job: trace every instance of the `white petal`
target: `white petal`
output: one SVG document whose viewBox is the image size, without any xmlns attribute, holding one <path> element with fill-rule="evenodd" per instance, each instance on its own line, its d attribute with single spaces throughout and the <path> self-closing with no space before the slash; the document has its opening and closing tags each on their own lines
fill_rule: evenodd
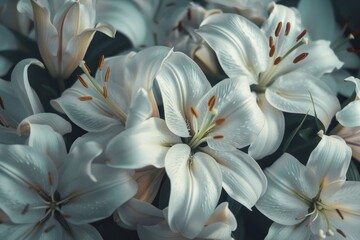
<svg viewBox="0 0 360 240">
<path fill-rule="evenodd" d="M 260 72 L 263 72 L 266 68 L 269 62 L 268 51 L 269 49 L 266 37 L 264 35 L 258 27 L 240 15 L 230 14 L 215 14 L 205 19 L 197 32 L 211 47 L 216 53 L 220 63 L 226 74 L 230 77 L 237 77 L 243 75 L 249 78 L 249 84 L 257 83 L 257 78 Z"/>
<path fill-rule="evenodd" d="M 19 123 L 18 128 L 18 134 L 22 134 L 29 130 L 30 126 L 30 124 L 47 125 L 49 126 L 55 131 L 62 135 L 66 134 L 71 132 L 72 128 L 70 123 L 58 115 L 57 114 L 49 113 L 37 113 L 39 114 L 32 115 L 26 118 Z"/>
<path fill-rule="evenodd" d="M 151 225 L 155 225 L 160 222 L 165 220 L 162 211 L 149 203 L 132 198 L 125 204 L 118 208 L 117 212 L 120 222 L 120 226 L 124 227 L 128 229 L 136 229 L 137 225 L 144 225 L 146 226 Z"/>
<path fill-rule="evenodd" d="M 309 240 L 312 234 L 308 226 L 306 226 L 307 222 L 305 220 L 303 223 L 296 225 L 291 225 L 291 226 L 274 223 L 272 224 L 266 237 L 265 240 L 269 240 L 288 239 L 305 240 Z"/>
<path fill-rule="evenodd" d="M 191 156 L 191 150 L 189 146 L 184 144 L 175 144 L 167 153 L 165 163 L 165 168 L 171 183 L 171 188 L 169 204 L 169 225 L 172 230 L 176 232 L 180 232 L 185 236 L 189 238 L 194 238 L 202 229 L 204 225 L 214 210 L 220 196 L 221 188 L 221 172 L 218 165 L 212 157 L 202 152 L 198 152 Z"/>
<path fill-rule="evenodd" d="M 33 234 L 29 234 L 32 230 L 34 226 L 33 224 L 9 224 L 3 223 L 1 224 L 0 225 L 0 238 L 3 239 L 19 239 L 30 240 L 31 235 L 33 238 Z"/>
<path fill-rule="evenodd" d="M 342 138 L 346 141 L 346 143 L 352 150 L 352 156 L 359 161 L 360 161 L 360 133 L 360 127 L 349 128 L 340 126 L 337 126 L 332 132 L 331 130 L 331 134 L 340 136 Z"/>
<path fill-rule="evenodd" d="M 63 138 L 60 134 L 56 132 L 50 127 L 46 125 L 43 125 L 28 123 L 26 127 L 23 126 L 23 128 L 27 128 L 29 130 L 30 134 L 28 141 L 28 145 L 31 146 L 39 152 L 43 153 L 45 157 L 46 156 L 58 167 L 61 165 L 67 153 L 65 143 Z"/>
<path fill-rule="evenodd" d="M 158 168 L 164 167 L 165 156 L 167 152 L 173 144 L 181 142 L 180 138 L 172 133 L 167 127 L 164 120 L 157 118 L 151 118 L 138 125 L 124 131 L 110 141 L 106 149 L 106 154 L 110 161 L 108 164 L 112 166 L 127 169 L 137 169 L 152 165 Z"/>
<path fill-rule="evenodd" d="M 265 118 L 264 126 L 254 142 L 250 146 L 248 151 L 250 156 L 257 160 L 269 155 L 273 153 L 277 150 L 280 145 L 282 141 L 285 129 L 285 121 L 283 113 L 277 109 L 270 105 L 266 99 L 264 94 L 260 94 L 258 97 L 258 104 L 263 113 L 263 118 Z"/>
<path fill-rule="evenodd" d="M 268 187 L 262 198 L 257 202 L 256 206 L 265 216 L 278 223 L 286 225 L 292 225 L 300 223 L 302 218 L 308 213 L 309 203 L 313 197 L 315 197 L 318 192 L 320 184 L 313 171 L 301 164 L 299 161 L 289 154 L 285 153 L 270 167 L 265 170 L 265 174 L 268 179 Z"/>
<path fill-rule="evenodd" d="M 166 124 L 171 131 L 177 135 L 183 137 L 190 137 L 186 121 L 192 116 L 191 111 L 191 107 L 194 107 L 201 98 L 211 87 L 205 76 L 197 64 L 184 54 L 179 52 L 176 52 L 171 54 L 169 58 L 165 62 L 157 78 L 158 83 L 161 91 L 164 107 Z"/>
<path fill-rule="evenodd" d="M 71 225 L 71 227 L 73 231 L 74 239 L 89 240 L 101 240 L 103 239 L 101 235 L 99 233 L 96 228 L 91 225 L 87 224 L 76 226 L 78 225 Z"/>
<path fill-rule="evenodd" d="M 150 202 L 150 204 L 154 200 L 158 193 L 165 171 L 164 169 L 160 169 L 152 167 L 149 167 L 144 169 L 138 170 L 136 170 L 134 177 L 135 180 L 138 184 L 138 191 L 135 197 L 136 198 L 140 200 Z"/>
<path fill-rule="evenodd" d="M 58 175 L 54 164 L 44 156 L 29 146 L 17 145 L 0 145 L 0 150 L 2 157 L 0 163 L 0 176 L 1 180 L 0 189 L 0 197 L 2 200 L 0 203 L 0 208 L 10 217 L 12 222 L 17 223 L 31 223 L 35 222 L 45 215 L 43 209 L 37 210 L 31 208 L 38 206 L 43 205 L 43 202 L 36 190 L 37 188 L 46 194 L 50 194 L 57 187 Z"/>
<path fill-rule="evenodd" d="M 24 59 L 17 64 L 12 72 L 11 79 L 11 83 L 15 90 L 19 99 L 24 107 L 27 115 L 30 115 L 38 113 L 43 112 L 43 108 L 39 99 L 36 93 L 31 87 L 29 83 L 28 74 L 28 69 L 31 64 L 34 64 L 43 67 L 43 64 L 39 61 L 35 59 Z"/>
<path fill-rule="evenodd" d="M 308 111 L 308 115 L 315 116 L 313 104 L 315 105 L 315 110 L 318 118 L 322 122 L 326 130 L 329 125 L 333 116 L 341 108 L 338 99 L 332 93 L 328 86 L 319 79 L 307 74 L 299 72 L 294 72 L 278 78 L 266 91 L 265 94 L 266 98 L 273 107 L 285 112 L 306 114 Z"/>
<path fill-rule="evenodd" d="M 360 126 L 360 100 L 356 100 L 356 101 L 351 102 L 347 105 L 340 111 L 337 113 L 336 114 L 336 118 L 339 123 L 344 126 L 349 127 L 355 127 Z"/>
<path fill-rule="evenodd" d="M 346 77 L 345 81 L 354 83 L 355 85 L 356 94 L 359 96 L 360 96 L 360 85 L 359 83 L 360 79 L 356 78 L 352 76 L 351 76 L 347 78 Z"/>
<path fill-rule="evenodd" d="M 336 136 L 329 136 L 323 135 L 321 140 L 315 149 L 311 153 L 308 161 L 306 166 L 312 169 L 321 183 L 326 185 L 328 183 L 339 180 L 345 180 L 346 177 L 346 173 L 350 163 L 352 154 L 351 150 L 342 139 Z"/>
<path fill-rule="evenodd" d="M 218 163 L 220 167 L 222 173 L 223 179 L 223 187 L 230 197 L 242 204 L 246 207 L 250 209 L 254 206 L 257 201 L 265 192 L 267 185 L 267 180 L 264 174 L 259 166 L 253 158 L 239 150 L 222 152 L 224 151 L 215 151 L 208 148 L 204 148 L 203 150 L 215 159 Z"/>
<path fill-rule="evenodd" d="M 166 222 L 161 222 L 161 223 L 151 226 L 138 225 L 137 230 L 140 240 L 164 240 L 168 239 L 175 240 L 185 240 L 189 238 L 184 237 L 179 233 L 172 232 L 169 226 Z"/>
<path fill-rule="evenodd" d="M 224 137 L 221 139 L 209 139 L 207 142 L 209 147 L 215 150 L 233 150 L 247 146 L 254 141 L 256 137 L 259 133 L 263 126 L 264 122 L 261 111 L 257 106 L 255 95 L 252 94 L 248 85 L 244 79 L 225 79 L 213 87 L 201 100 L 197 106 L 199 119 L 193 118 L 193 121 L 198 121 L 198 126 L 201 126 L 202 122 L 207 120 L 204 119 L 209 112 L 208 101 L 214 96 L 216 97 L 214 109 L 215 107 L 217 114 L 214 120 L 224 119 L 224 122 L 217 126 L 208 133 L 207 136 L 215 136 L 220 135 Z"/>
<path fill-rule="evenodd" d="M 128 173 L 124 171 L 108 167 L 102 164 L 92 164 L 92 175 L 98 180 L 95 182 L 88 177 L 82 177 L 77 179 L 75 183 L 69 186 L 66 190 L 60 193 L 63 199 L 69 198 L 69 202 L 60 209 L 69 216 L 66 220 L 74 224 L 82 224 L 96 221 L 108 217 L 121 205 L 134 196 L 137 190 L 137 186 L 136 183 Z"/>
<path fill-rule="evenodd" d="M 135 126 L 141 123 L 147 119 L 151 117 L 153 111 L 152 104 L 151 104 L 148 92 L 144 89 L 139 89 L 131 103 L 128 113 L 125 126 L 128 128 Z"/>
<path fill-rule="evenodd" d="M 342 70 L 341 68 L 341 70 L 333 72 L 331 75 L 335 80 L 337 84 L 338 92 L 343 95 L 347 97 L 350 97 L 354 91 L 355 88 L 353 84 L 347 81 L 344 81 L 344 79 L 349 79 L 350 73 L 345 70 Z"/>
</svg>

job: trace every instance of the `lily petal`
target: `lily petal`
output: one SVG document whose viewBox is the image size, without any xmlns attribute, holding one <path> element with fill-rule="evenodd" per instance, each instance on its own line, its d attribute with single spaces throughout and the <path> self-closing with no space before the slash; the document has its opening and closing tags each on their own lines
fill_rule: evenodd
<svg viewBox="0 0 360 240">
<path fill-rule="evenodd" d="M 128 128 L 135 126 L 139 124 L 147 119 L 151 117 L 153 110 L 152 106 L 148 92 L 143 89 L 139 89 L 131 103 L 126 121 L 125 125 L 127 129 Z"/>
<path fill-rule="evenodd" d="M 182 142 L 180 138 L 172 133 L 167 127 L 164 120 L 157 118 L 150 118 L 142 123 L 124 131 L 110 141 L 106 149 L 106 155 L 110 160 L 109 165 L 116 167 L 127 169 L 137 169 L 152 165 L 158 168 L 164 167 L 165 155 L 173 144 Z"/>
<path fill-rule="evenodd" d="M 297 225 L 290 225 L 292 226 L 277 224 L 279 223 L 273 223 L 270 228 L 265 240 L 289 239 L 303 240 L 307 240 L 312 239 L 311 236 L 312 234 L 308 226 L 306 221 L 302 223 Z"/>
<path fill-rule="evenodd" d="M 191 238 L 197 236 L 210 216 L 213 212 L 220 196 L 222 179 L 220 168 L 214 159 L 205 153 L 198 152 L 191 156 L 191 150 L 189 146 L 185 144 L 176 144 L 167 152 L 165 163 L 165 168 L 171 183 L 171 188 L 168 213 L 169 223 L 170 229 L 175 232 L 181 232 L 182 235 Z M 203 184 L 205 181 L 207 184 Z"/>
<path fill-rule="evenodd" d="M 99 232 L 98 232 L 96 228 L 89 224 L 83 224 L 83 225 L 76 226 L 78 225 L 71 225 L 71 227 L 73 231 L 74 239 L 91 240 L 101 240 L 103 239 Z"/>
<path fill-rule="evenodd" d="M 37 191 L 41 191 L 46 194 L 51 194 L 57 186 L 58 182 L 58 176 L 57 171 L 53 162 L 48 160 L 45 156 L 29 146 L 19 145 L 0 145 L 0 150 L 2 157 L 0 163 L 0 176 L 1 180 L 0 189 L 0 197 L 2 200 L 0 203 L 0 207 L 10 218 L 13 223 L 33 223 L 41 219 L 44 215 L 43 209 L 35 209 L 33 208 L 44 204 Z M 52 175 L 51 179 L 47 177 Z"/>
<path fill-rule="evenodd" d="M 346 178 L 346 173 L 350 163 L 351 159 L 352 152 L 350 147 L 346 145 L 345 141 L 339 137 L 335 136 L 330 136 L 322 135 L 322 139 L 317 146 L 311 153 L 308 161 L 306 166 L 314 171 L 320 183 L 324 185 L 331 182 L 340 180 L 344 181 Z"/>
<path fill-rule="evenodd" d="M 339 123 L 344 126 L 349 127 L 355 127 L 360 126 L 360 100 L 356 100 L 356 101 L 351 102 L 347 105 L 340 111 L 336 113 L 336 118 Z"/>
<path fill-rule="evenodd" d="M 254 142 L 250 146 L 248 151 L 250 156 L 257 160 L 269 155 L 273 153 L 277 150 L 280 145 L 282 141 L 285 129 L 285 121 L 283 113 L 269 104 L 269 103 L 266 99 L 264 94 L 258 94 L 258 104 L 263 113 L 263 118 L 265 118 L 264 126 Z"/>
<path fill-rule="evenodd" d="M 37 65 L 41 67 L 44 67 L 42 63 L 35 59 L 24 59 L 17 64 L 12 72 L 11 79 L 11 83 L 13 87 L 16 91 L 18 97 L 21 103 L 24 107 L 27 116 L 34 114 L 43 112 L 44 111 L 40 101 L 36 93 L 31 87 L 29 83 L 28 74 L 28 68 L 33 64 Z"/>
<path fill-rule="evenodd" d="M 82 224 L 96 221 L 108 217 L 121 205 L 134 196 L 137 190 L 137 186 L 136 183 L 128 172 L 108 167 L 102 164 L 93 164 L 91 168 L 92 174 L 96 178 L 96 182 L 92 181 L 89 177 L 82 177 L 77 179 L 75 184 L 70 185 L 63 194 L 63 197 L 69 199 L 68 204 L 64 205 L 61 210 L 68 215 L 67 221 L 74 224 Z"/>
<path fill-rule="evenodd" d="M 215 151 L 209 148 L 203 148 L 202 150 L 214 158 L 219 163 L 223 178 L 223 187 L 230 197 L 242 204 L 249 209 L 253 207 L 257 201 L 265 192 L 267 185 L 267 180 L 263 172 L 255 160 L 248 155 L 239 150 L 222 152 L 224 151 Z"/>
<path fill-rule="evenodd" d="M 163 67 L 157 76 L 157 80 L 162 96 L 164 107 L 166 124 L 172 132 L 181 137 L 189 137 L 189 131 L 187 126 L 186 119 L 191 119 L 192 114 L 191 109 L 211 87 L 205 76 L 199 67 L 191 59 L 181 52 L 173 52 L 165 62 Z"/>
<path fill-rule="evenodd" d="M 285 225 L 294 225 L 300 223 L 302 219 L 308 212 L 308 203 L 318 192 L 320 183 L 314 173 L 310 169 L 303 165 L 295 158 L 289 154 L 285 153 L 270 167 L 264 171 L 268 179 L 268 187 L 263 197 L 256 203 L 256 208 L 266 216 L 276 222 Z M 298 181 L 298 179 L 303 179 L 303 181 Z"/>
<path fill-rule="evenodd" d="M 165 170 L 152 167 L 148 167 L 150 168 L 140 169 L 142 170 L 136 170 L 134 178 L 138 184 L 138 191 L 135 197 L 137 199 L 148 202 L 153 202 L 153 201 L 157 195 L 158 192 L 161 185 L 161 182 L 165 173 Z"/>
<path fill-rule="evenodd" d="M 327 130 L 333 116 L 341 108 L 338 99 L 332 93 L 328 86 L 319 79 L 307 74 L 300 72 L 292 72 L 277 79 L 270 87 L 266 89 L 265 96 L 268 101 L 271 105 L 279 110 L 286 112 L 303 114 L 307 113 L 312 116 L 315 116 L 313 104 L 314 104 L 317 116 Z"/>
<path fill-rule="evenodd" d="M 259 74 L 265 70 L 269 61 L 267 40 L 259 28 L 254 24 L 240 15 L 232 14 L 215 14 L 205 19 L 197 32 L 211 47 L 215 51 L 221 65 L 227 75 L 231 78 L 235 78 L 244 75 L 249 78 L 249 84 L 254 84 L 258 82 L 257 78 Z"/>
</svg>

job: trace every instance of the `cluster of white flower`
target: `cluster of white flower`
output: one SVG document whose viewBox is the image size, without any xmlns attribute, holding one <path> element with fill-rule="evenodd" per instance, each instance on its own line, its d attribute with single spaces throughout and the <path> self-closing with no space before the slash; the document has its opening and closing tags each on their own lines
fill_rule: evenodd
<svg viewBox="0 0 360 240">
<path fill-rule="evenodd" d="M 360 68 L 360 62 L 356 55 L 360 52 L 350 45 L 357 33 L 351 32 L 347 38 L 335 39 L 335 35 L 344 35 L 335 22 L 331 1 L 320 0 L 315 4 L 309 0 L 299 0 L 298 9 L 263 0 L 212 0 L 191 2 L 187 0 L 5 0 L 0 3 L 0 75 L 5 79 L 0 79 L 0 239 L 8 240 L 27 239 L 103 239 L 94 222 L 113 216 L 119 228 L 136 230 L 141 240 L 184 239 L 237 239 L 238 216 L 244 211 L 232 211 L 231 205 L 240 204 L 250 210 L 254 207 L 273 222 L 264 238 L 269 240 L 360 239 L 360 179 L 345 180 L 352 159 L 360 160 L 360 81 L 344 70 Z M 101 32 L 111 37 L 121 33 L 133 46 L 105 58 L 101 52 L 87 55 L 96 32 Z M 293 157 L 291 147 L 296 144 L 306 157 L 305 161 Z M 324 9 L 327 19 L 317 21 L 314 12 Z M 289 125 L 287 116 L 300 116 L 294 127 Z M 337 93 L 349 98 L 342 108 Z M 334 28 L 322 35 L 325 22 Z M 119 42 L 106 42 L 111 52 Z M 94 74 L 90 68 L 95 56 L 97 69 Z M 272 166 L 266 168 L 259 163 L 268 161 Z M 356 164 L 352 163 L 351 171 L 357 172 Z M 112 236 L 121 240 L 125 236 Z M 100 46 L 106 41 L 96 41 Z"/>
</svg>

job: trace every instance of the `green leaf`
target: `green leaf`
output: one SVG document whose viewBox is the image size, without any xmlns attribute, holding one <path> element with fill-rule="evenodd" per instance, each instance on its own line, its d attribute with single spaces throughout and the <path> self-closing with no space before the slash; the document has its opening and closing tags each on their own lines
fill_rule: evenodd
<svg viewBox="0 0 360 240">
<path fill-rule="evenodd" d="M 305 115 L 304 117 L 298 126 L 290 133 L 289 137 L 284 143 L 283 148 L 283 152 L 287 152 L 286 151 L 288 148 L 290 144 L 296 135 L 303 125 L 308 115 L 309 110 Z"/>
<path fill-rule="evenodd" d="M 322 130 L 325 132 L 325 129 L 323 125 L 319 120 L 317 117 L 315 106 L 311 92 L 309 91 L 310 96 L 312 103 L 315 117 L 314 120 L 315 118 L 315 123 L 319 131 Z"/>
<path fill-rule="evenodd" d="M 352 160 L 351 162 L 347 172 L 347 180 L 354 181 L 360 181 L 360 175 L 356 165 Z"/>
</svg>

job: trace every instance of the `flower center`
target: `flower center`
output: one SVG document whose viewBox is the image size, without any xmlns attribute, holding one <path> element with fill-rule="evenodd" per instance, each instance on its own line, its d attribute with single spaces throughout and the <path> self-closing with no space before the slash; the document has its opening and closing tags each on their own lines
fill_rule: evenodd
<svg viewBox="0 0 360 240">
<path fill-rule="evenodd" d="M 282 47 L 287 41 L 291 41 L 292 39 L 288 37 L 291 30 L 291 26 L 290 22 L 286 22 L 285 28 L 283 28 L 283 23 L 279 22 L 275 30 L 274 35 L 269 36 L 269 53 L 270 63 L 267 68 L 264 72 L 260 74 L 259 79 L 259 84 L 251 89 L 256 92 L 264 92 L 265 88 L 271 85 L 277 75 L 281 69 L 284 60 L 295 50 L 301 46 L 307 43 L 307 38 L 304 37 L 307 33 L 307 30 L 305 29 L 297 36 L 295 40 L 285 52 L 286 53 L 282 53 Z M 307 51 L 298 55 L 293 59 L 292 64 L 296 64 L 300 62 L 306 58 L 309 54 Z M 280 38 L 282 29 L 284 33 L 284 36 Z"/>
<path fill-rule="evenodd" d="M 82 61 L 79 65 L 79 66 L 83 71 L 87 77 L 90 82 L 90 85 L 104 102 L 105 102 L 110 109 L 113 114 L 124 124 L 125 124 L 127 116 L 127 114 L 120 108 L 118 106 L 112 99 L 109 95 L 108 90 L 108 84 L 110 73 L 110 67 L 107 68 L 104 78 L 103 75 L 103 71 L 102 73 L 104 62 L 104 56 L 102 55 L 99 62 L 99 67 L 98 67 L 100 79 L 103 85 L 99 87 L 99 84 L 95 79 L 93 76 L 91 76 L 89 67 L 86 65 L 84 61 Z M 85 88 L 89 88 L 89 84 L 88 83 L 82 76 L 78 75 L 78 79 L 84 87 Z M 82 96 L 78 98 L 81 101 L 90 101 L 94 98 L 91 96 Z"/>
<path fill-rule="evenodd" d="M 227 120 L 224 118 L 217 118 L 218 116 L 218 111 L 215 107 L 216 103 L 216 96 L 213 95 L 209 100 L 208 103 L 208 108 L 203 119 L 199 123 L 199 115 L 195 107 L 191 107 L 190 110 L 192 114 L 195 119 L 193 129 L 194 133 L 190 140 L 187 144 L 193 149 L 195 149 L 200 145 L 210 139 L 214 139 L 218 140 L 224 138 L 224 135 L 222 135 L 208 136 L 208 133 L 217 126 L 218 126 L 222 124 Z"/>
</svg>

